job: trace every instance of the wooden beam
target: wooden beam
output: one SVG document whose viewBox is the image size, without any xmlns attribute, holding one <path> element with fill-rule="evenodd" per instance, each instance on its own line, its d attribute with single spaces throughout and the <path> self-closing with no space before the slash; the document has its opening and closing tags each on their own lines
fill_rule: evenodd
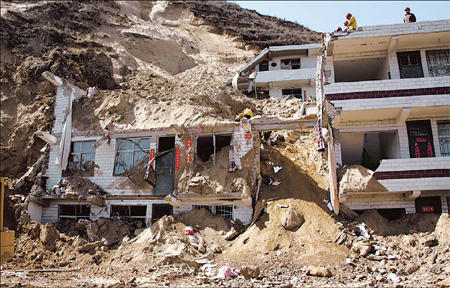
<svg viewBox="0 0 450 288">
<path fill-rule="evenodd" d="M 54 136 L 46 132 L 42 131 L 38 131 L 33 134 L 51 145 L 56 145 L 57 141 L 57 137 Z"/>
</svg>

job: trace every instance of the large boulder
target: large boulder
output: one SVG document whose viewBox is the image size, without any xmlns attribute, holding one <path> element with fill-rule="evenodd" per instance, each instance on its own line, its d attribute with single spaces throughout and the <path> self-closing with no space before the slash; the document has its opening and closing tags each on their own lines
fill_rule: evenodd
<svg viewBox="0 0 450 288">
<path fill-rule="evenodd" d="M 60 238 L 60 234 L 59 233 L 52 223 L 46 223 L 41 229 L 40 236 L 40 240 L 43 248 L 50 251 L 54 252 L 56 250 L 56 246 L 57 240 L 61 239 Z"/>
<path fill-rule="evenodd" d="M 296 210 L 290 208 L 284 212 L 282 216 L 281 223 L 284 228 L 289 231 L 292 231 L 298 229 L 304 222 L 305 221 L 303 217 L 296 212 Z"/>
</svg>

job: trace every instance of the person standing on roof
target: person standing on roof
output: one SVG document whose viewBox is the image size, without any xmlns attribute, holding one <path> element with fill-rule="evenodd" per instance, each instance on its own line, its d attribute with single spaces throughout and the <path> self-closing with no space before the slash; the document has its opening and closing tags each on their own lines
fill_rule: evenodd
<svg viewBox="0 0 450 288">
<path fill-rule="evenodd" d="M 235 121 L 238 122 L 244 117 L 247 117 L 245 118 L 249 119 L 254 116 L 253 115 L 256 110 L 255 107 L 252 106 L 249 110 L 249 108 L 245 108 L 241 113 L 236 116 Z"/>
<path fill-rule="evenodd" d="M 351 13 L 347 13 L 346 17 L 348 21 L 348 23 L 346 25 L 349 31 L 352 30 L 357 30 L 357 23 L 355 18 Z"/>
<path fill-rule="evenodd" d="M 416 22 L 416 18 L 414 14 L 412 13 L 410 13 L 410 8 L 408 7 L 406 7 L 405 10 L 406 13 L 403 19 L 404 24 L 405 23 L 409 23 Z"/>
</svg>

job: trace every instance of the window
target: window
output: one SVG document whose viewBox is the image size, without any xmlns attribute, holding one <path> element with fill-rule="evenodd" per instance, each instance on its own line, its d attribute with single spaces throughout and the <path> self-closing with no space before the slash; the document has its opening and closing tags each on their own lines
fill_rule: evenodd
<svg viewBox="0 0 450 288">
<path fill-rule="evenodd" d="M 128 171 L 132 168 L 138 165 L 142 165 L 143 170 L 148 166 L 148 161 L 150 153 L 150 138 L 128 138 L 124 139 L 117 139 L 117 151 L 115 161 L 114 175 L 118 176 L 123 174 Z"/>
<path fill-rule="evenodd" d="M 68 176 L 76 174 L 86 176 L 93 176 L 94 174 L 95 149 L 93 145 L 95 141 L 85 141 L 81 142 L 71 142 L 71 152 L 69 156 L 68 167 L 63 171 L 64 176 Z"/>
<path fill-rule="evenodd" d="M 233 215 L 233 205 L 216 205 L 215 208 L 215 214 L 216 214 L 223 217 L 232 219 Z"/>
<path fill-rule="evenodd" d="M 301 67 L 300 62 L 300 58 L 294 58 L 292 59 L 282 59 L 281 62 L 281 69 L 284 70 L 300 69 Z"/>
<path fill-rule="evenodd" d="M 282 92 L 283 98 L 298 98 L 302 99 L 302 89 L 300 88 L 296 88 L 292 89 L 282 89 Z"/>
<path fill-rule="evenodd" d="M 441 156 L 444 156 L 449 157 L 450 155 L 450 121 L 445 121 L 447 122 L 438 122 L 438 135 L 440 146 Z"/>
<path fill-rule="evenodd" d="M 59 220 L 72 219 L 89 219 L 90 215 L 90 205 L 60 205 L 58 206 L 59 216 Z"/>
<path fill-rule="evenodd" d="M 408 138 L 410 153 L 410 158 L 434 157 L 433 139 L 431 129 L 431 124 L 429 120 L 421 120 L 417 121 L 408 121 L 406 122 L 408 134 Z"/>
<path fill-rule="evenodd" d="M 264 71 L 268 71 L 269 69 L 268 61 L 266 60 L 264 61 L 262 61 L 259 65 L 259 70 L 260 72 Z"/>
<path fill-rule="evenodd" d="M 213 206 L 211 205 L 192 205 L 192 209 L 195 210 L 205 209 L 211 213 L 212 213 L 213 209 Z"/>
<path fill-rule="evenodd" d="M 152 204 L 152 223 L 161 218 L 167 215 L 173 215 L 173 206 L 169 204 Z"/>
<path fill-rule="evenodd" d="M 223 217 L 232 219 L 233 217 L 233 205 L 192 205 L 192 209 L 205 209 L 211 213 L 216 214 Z"/>
<path fill-rule="evenodd" d="M 196 144 L 196 154 L 203 162 L 207 162 L 213 156 L 223 148 L 230 145 L 231 141 L 231 135 L 216 135 L 212 134 L 214 135 L 202 136 L 196 138 L 197 143 Z"/>
<path fill-rule="evenodd" d="M 397 55 L 399 66 L 400 72 L 400 76 L 402 79 L 407 78 L 419 78 L 423 77 L 423 73 L 420 52 L 418 51 L 413 51 L 409 52 L 401 52 L 397 53 Z"/>
<path fill-rule="evenodd" d="M 146 218 L 146 213 L 147 207 L 146 205 L 136 206 L 114 205 L 111 205 L 110 213 L 111 217 L 122 218 Z"/>
<path fill-rule="evenodd" d="M 434 50 L 426 51 L 426 54 L 428 69 L 431 77 L 444 76 L 450 76 L 450 49 L 444 49 L 442 50 Z"/>
</svg>

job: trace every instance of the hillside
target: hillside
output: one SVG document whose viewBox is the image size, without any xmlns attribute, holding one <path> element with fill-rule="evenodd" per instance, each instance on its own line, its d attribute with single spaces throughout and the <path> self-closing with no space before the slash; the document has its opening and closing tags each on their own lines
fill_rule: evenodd
<svg viewBox="0 0 450 288">
<path fill-rule="evenodd" d="M 224 82 L 231 79 L 236 70 L 256 55 L 263 46 L 271 45 L 310 43 L 319 39 L 319 34 L 294 23 L 262 15 L 227 2 L 127 2 L 106 1 L 100 3 L 82 2 L 2 2 L 1 80 L 2 86 L 1 113 L 1 174 L 16 179 L 36 160 L 44 142 L 32 136 L 35 131 L 49 131 L 52 124 L 54 99 L 54 89 L 40 74 L 45 71 L 50 71 L 59 76 L 71 80 L 80 87 L 97 86 L 102 94 L 74 112 L 83 114 L 82 118 L 74 117 L 75 126 L 90 123 L 92 130 L 109 129 L 112 122 L 116 122 L 122 128 L 133 122 L 140 127 L 164 125 L 168 123 L 178 124 L 232 119 L 237 112 L 249 105 L 251 100 L 225 86 Z M 129 115 L 124 118 L 113 114 L 119 110 L 121 115 Z M 135 111 L 134 106 L 144 107 L 139 111 Z"/>
</svg>

